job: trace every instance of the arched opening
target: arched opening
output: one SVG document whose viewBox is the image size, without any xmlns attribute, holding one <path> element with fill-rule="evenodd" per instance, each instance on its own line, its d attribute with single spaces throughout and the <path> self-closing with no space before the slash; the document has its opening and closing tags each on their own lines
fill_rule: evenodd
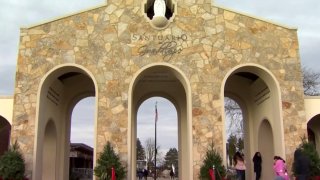
<svg viewBox="0 0 320 180">
<path fill-rule="evenodd" d="M 237 152 L 243 153 L 244 149 L 244 130 L 243 115 L 242 110 L 238 102 L 236 101 L 240 101 L 235 98 L 234 99 L 230 97 L 225 97 L 225 101 L 224 102 L 226 122 L 225 122 L 227 141 L 227 167 L 230 168 L 234 165 L 233 158 L 234 154 Z"/>
<path fill-rule="evenodd" d="M 313 116 L 309 121 L 308 120 L 307 127 L 308 139 L 309 141 L 314 143 L 316 147 L 318 154 L 320 154 L 320 114 Z"/>
<path fill-rule="evenodd" d="M 178 155 L 179 159 L 178 165 L 180 174 L 179 179 L 193 179 L 192 168 L 192 154 L 191 125 L 190 100 L 189 87 L 186 82 L 186 79 L 180 71 L 168 64 L 159 64 L 157 65 L 151 65 L 138 72 L 131 85 L 129 92 L 130 95 L 129 100 L 129 134 L 131 141 L 129 148 L 129 164 L 128 179 L 134 179 L 136 176 L 136 149 L 137 127 L 137 112 L 140 104 L 150 97 L 158 96 L 163 97 L 171 101 L 176 108 L 177 113 L 178 131 L 178 147 L 179 151 Z"/>
<path fill-rule="evenodd" d="M 51 119 L 47 124 L 45 130 L 44 138 L 43 140 L 42 165 L 42 179 L 54 180 L 56 179 L 57 167 L 56 161 L 57 145 L 57 137 L 56 128 L 54 123 Z"/>
<path fill-rule="evenodd" d="M 94 109 L 95 97 L 87 97 L 78 102 L 75 106 L 72 112 L 71 124 L 70 143 L 70 148 L 69 171 L 69 179 L 93 179 L 93 158 L 94 136 Z"/>
<path fill-rule="evenodd" d="M 11 126 L 9 122 L 7 120 L 1 116 L 0 117 L 0 156 L 4 154 L 7 151 L 10 144 L 10 138 Z"/>
<path fill-rule="evenodd" d="M 271 147 L 273 148 L 265 154 L 261 153 L 263 160 L 268 163 L 270 159 L 272 160 L 274 155 L 278 155 L 284 158 L 283 131 L 283 127 L 281 115 L 281 104 L 279 92 L 279 87 L 272 74 L 264 68 L 257 65 L 243 65 L 233 69 L 225 79 L 224 92 L 224 97 L 228 97 L 231 98 L 238 103 L 242 111 L 243 121 L 243 127 L 244 153 L 247 169 L 253 169 L 252 158 L 256 151 L 262 151 L 261 147 L 259 143 L 264 142 L 268 142 L 269 149 Z M 254 179 L 253 171 L 246 171 L 246 179 Z M 266 174 L 263 170 L 263 176 L 267 179 L 272 179 L 274 174 L 267 172 Z M 260 128 L 260 124 L 266 119 L 268 119 L 269 126 L 263 124 Z M 260 130 L 269 133 L 269 136 L 262 136 Z M 273 141 L 269 141 L 270 137 Z"/>
<path fill-rule="evenodd" d="M 178 131 L 177 112 L 174 104 L 167 99 L 160 97 L 152 97 L 142 102 L 138 109 L 137 118 L 137 141 L 139 140 L 141 144 L 142 148 L 139 148 L 137 143 L 137 170 L 138 176 L 143 174 L 146 169 L 152 174 L 154 173 L 155 158 L 155 127 L 157 127 L 157 136 L 156 141 L 158 149 L 157 150 L 157 163 L 156 161 L 158 175 L 163 176 L 168 178 L 170 170 L 173 168 L 174 170 L 175 177 L 178 177 L 178 166 L 178 154 L 179 150 L 178 145 Z M 142 150 L 143 148 L 145 157 L 142 156 Z M 155 109 L 157 105 L 157 113 Z"/>
<path fill-rule="evenodd" d="M 70 143 L 71 119 L 73 109 L 78 102 L 84 98 L 89 97 L 94 97 L 96 93 L 96 86 L 90 73 L 80 66 L 72 65 L 65 65 L 60 67 L 55 68 L 44 77 L 41 82 L 39 91 L 37 112 L 36 129 L 35 157 L 34 166 L 35 173 L 33 177 L 34 180 L 43 178 L 41 177 L 51 177 L 52 174 L 56 174 L 55 179 L 69 179 L 69 165 Z M 57 168 L 46 168 L 45 165 L 51 163 L 49 159 L 44 155 L 48 153 L 46 147 L 51 147 L 54 141 L 57 148 L 50 158 L 54 158 L 55 166 Z M 53 132 L 52 127 L 54 124 L 56 136 L 52 136 Z M 44 146 L 47 142 L 51 142 L 51 144 Z"/>
<path fill-rule="evenodd" d="M 270 175 L 274 174 L 273 173 L 273 170 L 271 165 L 273 164 L 273 158 L 271 158 L 275 155 L 274 150 L 273 135 L 271 126 L 268 120 L 263 120 L 261 124 L 259 129 L 258 140 L 258 150 L 263 156 L 262 166 L 261 179 L 270 179 Z"/>
</svg>

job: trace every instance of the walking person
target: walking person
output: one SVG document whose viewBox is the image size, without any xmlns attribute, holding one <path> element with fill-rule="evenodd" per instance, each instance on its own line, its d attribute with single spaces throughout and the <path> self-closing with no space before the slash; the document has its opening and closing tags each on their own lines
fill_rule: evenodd
<svg viewBox="0 0 320 180">
<path fill-rule="evenodd" d="M 142 180 L 143 175 L 143 171 L 140 169 L 139 169 L 137 174 L 139 179 L 140 180 Z"/>
<path fill-rule="evenodd" d="M 174 179 L 174 172 L 172 168 L 171 167 L 170 174 L 170 179 L 174 180 L 172 179 Z"/>
<path fill-rule="evenodd" d="M 262 159 L 261 154 L 260 152 L 256 152 L 253 158 L 254 170 L 254 171 L 256 175 L 256 180 L 260 180 L 262 168 Z"/>
<path fill-rule="evenodd" d="M 280 156 L 274 156 L 274 163 L 273 168 L 276 178 L 275 176 L 275 180 L 289 180 L 289 177 L 287 172 L 287 168 L 285 163 L 285 159 L 284 161 Z"/>
<path fill-rule="evenodd" d="M 297 149 L 294 153 L 294 161 L 293 168 L 296 175 L 296 178 L 299 180 L 308 180 L 310 175 L 310 159 L 304 154 L 303 153 L 301 149 Z"/>
<path fill-rule="evenodd" d="M 147 179 L 149 172 L 147 169 L 144 169 L 143 172 L 144 179 L 147 180 Z"/>
<path fill-rule="evenodd" d="M 233 158 L 234 162 L 234 166 L 236 170 L 237 178 L 237 180 L 245 180 L 245 172 L 246 168 L 243 156 L 242 155 L 240 152 L 236 152 Z"/>
</svg>

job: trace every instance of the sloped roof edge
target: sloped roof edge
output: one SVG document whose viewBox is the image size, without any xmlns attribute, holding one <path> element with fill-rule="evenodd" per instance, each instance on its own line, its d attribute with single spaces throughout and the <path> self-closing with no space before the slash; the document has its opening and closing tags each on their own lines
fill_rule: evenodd
<svg viewBox="0 0 320 180">
<path fill-rule="evenodd" d="M 21 27 L 21 29 L 29 29 L 39 26 L 49 23 L 63 19 L 69 17 L 79 14 L 89 11 L 97 9 L 108 5 L 104 3 L 105 4 L 95 6 L 88 8 L 75 12 L 60 16 L 56 17 L 51 19 L 45 20 L 42 22 L 34 24 L 29 26 Z"/>
<path fill-rule="evenodd" d="M 64 18 L 65 18 L 86 12 L 92 10 L 97 9 L 108 5 L 106 4 L 101 4 L 103 5 L 98 5 L 93 7 L 81 10 L 77 12 L 72 13 L 61 16 L 48 20 L 46 20 L 41 23 L 39 23 L 32 25 L 24 27 L 20 27 L 23 29 L 28 29 L 43 25 L 49 23 L 60 20 Z M 219 8 L 232 12 L 239 14 L 259 20 L 276 25 L 284 28 L 293 30 L 297 30 L 297 27 L 292 27 L 278 23 L 274 22 L 270 20 L 259 17 L 242 12 L 239 12 L 239 11 L 224 7 L 224 6 L 214 4 L 213 6 Z"/>
<path fill-rule="evenodd" d="M 278 23 L 274 22 L 271 20 L 266 19 L 256 16 L 252 15 L 242 12 L 228 8 L 227 8 L 223 6 L 214 4 L 215 7 L 219 8 L 232 12 L 243 15 L 249 17 L 250 17 L 254 19 L 260 20 L 265 22 L 273 24 L 284 28 L 292 30 L 297 30 L 297 27 L 292 27 Z"/>
<path fill-rule="evenodd" d="M 86 144 L 82 143 L 70 143 L 70 147 L 73 148 L 77 148 L 81 147 L 87 150 L 92 151 L 93 151 L 93 148 L 90 146 Z"/>
</svg>

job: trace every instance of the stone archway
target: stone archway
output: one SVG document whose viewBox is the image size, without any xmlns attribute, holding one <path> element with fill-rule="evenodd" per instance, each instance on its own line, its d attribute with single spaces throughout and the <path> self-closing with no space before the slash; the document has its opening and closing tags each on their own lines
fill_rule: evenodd
<svg viewBox="0 0 320 180">
<path fill-rule="evenodd" d="M 35 171 L 33 177 L 34 180 L 39 179 L 42 177 L 51 177 L 54 179 L 69 179 L 69 155 L 70 139 L 71 117 L 72 111 L 75 105 L 82 99 L 86 97 L 95 96 L 96 94 L 96 84 L 94 81 L 93 77 L 88 71 L 81 67 L 76 65 L 64 65 L 56 68 L 51 71 L 42 79 L 38 94 L 38 105 L 37 110 L 36 133 L 34 169 Z M 47 157 L 48 155 L 52 158 L 51 159 Z M 56 177 L 52 177 L 54 173 Z"/>
<path fill-rule="evenodd" d="M 0 138 L 1 136 L 0 141 L 0 156 L 4 154 L 3 153 L 7 151 L 10 144 L 10 138 L 11 126 L 9 122 L 4 117 L 0 116 Z"/>
<path fill-rule="evenodd" d="M 259 141 L 268 142 L 269 146 L 273 147 L 272 152 L 280 156 L 284 157 L 283 132 L 283 125 L 281 113 L 281 104 L 279 86 L 272 74 L 266 68 L 253 64 L 246 65 L 242 65 L 233 69 L 226 78 L 224 88 L 224 96 L 233 98 L 238 103 L 242 110 L 244 123 L 244 149 L 245 159 L 247 163 L 247 169 L 253 169 L 252 158 L 254 153 L 260 149 L 259 145 Z M 269 138 L 274 141 L 266 141 L 266 139 L 261 139 L 265 136 L 260 137 L 256 135 L 261 133 L 260 131 L 268 128 L 259 128 L 264 119 L 268 119 L 270 124 Z M 246 174 L 247 179 L 253 179 L 254 175 L 252 171 L 247 171 Z M 263 158 L 273 159 L 274 154 L 266 155 L 262 154 Z M 272 173 L 265 179 L 272 179 L 273 175 Z"/>
<path fill-rule="evenodd" d="M 136 134 L 137 112 L 138 108 L 142 102 L 150 97 L 155 96 L 163 97 L 171 101 L 174 105 L 176 107 L 178 120 L 178 135 L 179 157 L 179 172 L 181 172 L 179 179 L 193 179 L 192 168 L 192 146 L 191 131 L 190 98 L 189 89 L 186 79 L 183 74 L 172 66 L 165 64 L 158 64 L 156 65 L 151 65 L 138 72 L 130 88 L 129 92 L 130 96 L 129 101 L 129 136 L 128 140 L 130 140 L 129 149 L 129 168 L 128 179 L 134 179 L 136 172 Z"/>
</svg>

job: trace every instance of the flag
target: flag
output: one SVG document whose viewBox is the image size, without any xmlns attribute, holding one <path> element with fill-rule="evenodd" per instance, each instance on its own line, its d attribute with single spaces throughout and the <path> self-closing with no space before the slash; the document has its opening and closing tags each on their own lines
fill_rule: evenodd
<svg viewBox="0 0 320 180">
<path fill-rule="evenodd" d="M 175 172 L 175 168 L 173 164 L 172 165 L 172 170 L 174 174 Z"/>
<path fill-rule="evenodd" d="M 215 180 L 216 178 L 215 179 L 215 174 L 214 169 L 210 168 L 209 170 L 210 180 Z"/>
<path fill-rule="evenodd" d="M 157 104 L 157 103 L 156 101 L 155 108 L 155 124 L 157 122 L 158 118 Z"/>
<path fill-rule="evenodd" d="M 112 175 L 111 179 L 114 180 L 116 180 L 115 170 L 112 166 Z"/>
</svg>

